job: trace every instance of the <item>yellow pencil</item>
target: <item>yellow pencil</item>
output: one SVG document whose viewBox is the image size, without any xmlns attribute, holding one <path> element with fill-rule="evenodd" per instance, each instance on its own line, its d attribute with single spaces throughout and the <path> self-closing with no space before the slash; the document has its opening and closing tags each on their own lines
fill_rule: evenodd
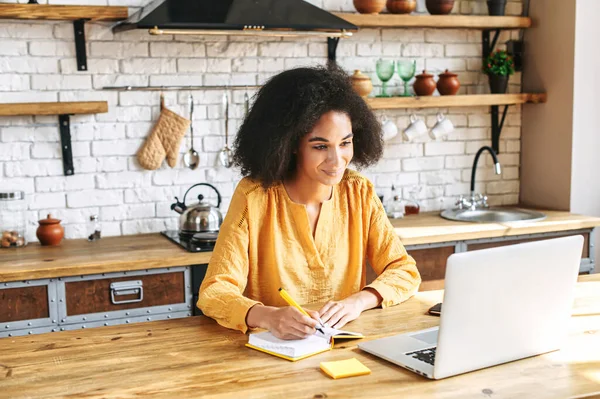
<svg viewBox="0 0 600 399">
<path fill-rule="evenodd" d="M 303 314 L 310 318 L 312 318 L 283 288 L 279 288 L 279 293 L 282 298 L 291 306 L 296 308 L 297 309 Z M 315 328 L 322 333 L 324 334 L 324 331 L 318 326 Z M 319 323 L 322 324 L 320 321 L 319 319 Z"/>
</svg>

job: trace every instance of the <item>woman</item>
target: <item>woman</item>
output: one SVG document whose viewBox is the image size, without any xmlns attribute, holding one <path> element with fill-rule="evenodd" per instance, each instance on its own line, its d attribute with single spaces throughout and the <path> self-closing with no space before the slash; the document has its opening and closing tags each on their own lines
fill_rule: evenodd
<svg viewBox="0 0 600 399">
<path fill-rule="evenodd" d="M 318 318 L 327 326 L 338 328 L 355 319 L 365 310 L 379 306 L 388 307 L 406 300 L 416 292 L 421 280 L 414 261 L 406 252 L 389 221 L 370 181 L 358 173 L 347 168 L 351 162 L 360 167 L 372 165 L 381 158 L 383 146 L 379 123 L 364 101 L 355 93 L 347 75 L 339 68 L 316 67 L 287 70 L 273 77 L 260 89 L 254 104 L 238 132 L 234 146 L 234 161 L 244 176 L 235 190 L 202 285 L 197 306 L 223 326 L 245 332 L 250 328 L 265 328 L 281 339 L 299 339 L 314 333 Z M 298 310 L 287 305 L 277 292 L 281 286 L 300 304 L 327 303 L 318 311 L 309 311 L 310 317 L 303 316 Z M 379 277 L 365 287 L 367 258 Z"/>
</svg>

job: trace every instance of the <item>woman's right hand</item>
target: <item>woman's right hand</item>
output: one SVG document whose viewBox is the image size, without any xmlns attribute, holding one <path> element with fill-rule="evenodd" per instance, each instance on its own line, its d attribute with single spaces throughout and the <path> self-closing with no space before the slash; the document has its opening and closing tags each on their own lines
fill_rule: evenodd
<svg viewBox="0 0 600 399">
<path fill-rule="evenodd" d="M 290 306 L 278 308 L 260 305 L 256 305 L 249 310 L 247 317 L 247 322 L 249 327 L 259 327 L 267 329 L 277 338 L 286 340 L 301 339 L 306 338 L 316 332 L 315 328 L 318 324 L 315 319 L 303 315 L 300 311 L 295 308 Z M 308 310 L 307 312 L 313 317 L 318 317 L 318 312 Z"/>
</svg>

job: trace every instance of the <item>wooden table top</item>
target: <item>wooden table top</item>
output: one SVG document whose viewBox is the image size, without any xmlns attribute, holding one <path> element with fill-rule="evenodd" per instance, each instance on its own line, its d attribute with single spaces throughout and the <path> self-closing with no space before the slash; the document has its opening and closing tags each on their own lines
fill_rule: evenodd
<svg viewBox="0 0 600 399">
<path fill-rule="evenodd" d="M 340 343 L 333 350 L 294 363 L 246 348 L 247 336 L 219 326 L 205 316 L 0 339 L 0 396 L 15 398 L 53 397 L 120 398 L 145 397 L 183 398 L 187 397 L 236 398 L 391 398 L 568 398 L 600 393 L 600 275 L 580 276 L 568 339 L 561 350 L 437 381 L 428 380 L 358 349 L 357 340 Z M 404 304 L 392 308 L 367 311 L 358 319 L 347 326 L 348 330 L 361 332 L 371 339 L 437 326 L 440 318 L 427 315 L 426 310 L 442 298 L 442 291 L 420 292 Z M 319 370 L 319 362 L 346 359 L 355 357 L 372 370 L 370 375 L 337 380 L 330 379 Z"/>
<path fill-rule="evenodd" d="M 43 247 L 36 243 L 20 248 L 0 249 L 0 282 L 27 280 L 146 269 L 175 266 L 183 266 L 208 263 L 212 252 L 192 253 L 186 251 L 158 233 L 104 238 L 96 242 L 89 242 L 85 240 L 66 240 L 58 247 Z M 533 223 L 470 223 L 451 221 L 441 218 L 437 212 L 427 213 L 391 220 L 404 245 L 413 245 L 429 243 L 499 237 L 548 232 L 592 228 L 600 225 L 600 218 L 577 215 L 566 212 L 544 211 L 548 216 L 545 220 Z"/>
</svg>

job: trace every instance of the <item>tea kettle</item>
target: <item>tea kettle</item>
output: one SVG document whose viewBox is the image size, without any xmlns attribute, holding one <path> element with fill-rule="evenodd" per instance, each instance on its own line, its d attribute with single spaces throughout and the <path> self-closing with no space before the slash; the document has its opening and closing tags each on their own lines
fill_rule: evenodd
<svg viewBox="0 0 600 399">
<path fill-rule="evenodd" d="M 218 209 L 221 203 L 221 196 L 219 192 L 213 185 L 206 183 L 199 183 L 190 187 L 184 195 L 182 203 L 176 196 L 176 202 L 171 205 L 171 209 L 180 214 L 179 225 L 179 233 L 184 235 L 205 232 L 218 232 L 223 220 L 223 216 Z M 188 192 L 193 188 L 201 185 L 211 187 L 217 194 L 217 203 L 216 207 L 204 201 L 204 197 L 201 193 L 198 197 L 199 203 L 188 207 L 185 203 Z"/>
</svg>

